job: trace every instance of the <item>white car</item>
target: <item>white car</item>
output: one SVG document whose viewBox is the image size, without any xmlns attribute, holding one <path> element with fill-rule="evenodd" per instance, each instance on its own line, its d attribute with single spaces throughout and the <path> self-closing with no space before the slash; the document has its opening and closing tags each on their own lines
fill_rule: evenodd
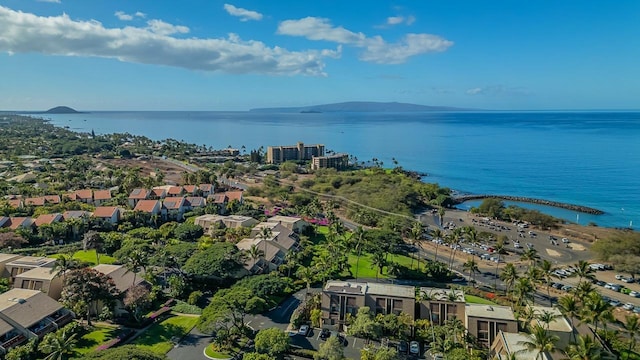
<svg viewBox="0 0 640 360">
<path fill-rule="evenodd" d="M 562 238 L 561 241 L 566 244 L 567 243 L 568 243 L 571 241 L 567 238 Z"/>
<path fill-rule="evenodd" d="M 640 298 L 640 292 L 635 291 L 631 291 L 628 295 L 632 297 L 638 298 L 639 296 Z"/>
<path fill-rule="evenodd" d="M 635 305 L 631 303 L 627 303 L 623 305 L 623 309 L 628 310 L 633 310 L 635 306 Z"/>
<path fill-rule="evenodd" d="M 621 280 L 625 277 L 624 276 L 620 274 L 616 274 L 615 277 L 616 280 Z"/>
</svg>

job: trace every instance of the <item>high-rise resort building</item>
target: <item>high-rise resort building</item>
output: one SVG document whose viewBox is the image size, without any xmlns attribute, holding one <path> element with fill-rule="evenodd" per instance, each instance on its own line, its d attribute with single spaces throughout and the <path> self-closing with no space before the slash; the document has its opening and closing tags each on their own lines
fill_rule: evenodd
<svg viewBox="0 0 640 360">
<path fill-rule="evenodd" d="M 331 155 L 323 156 L 313 156 L 311 163 L 311 169 L 315 170 L 323 168 L 334 168 L 338 170 L 343 170 L 347 168 L 349 160 L 349 154 L 339 153 Z"/>
<path fill-rule="evenodd" d="M 296 145 L 286 146 L 269 146 L 267 149 L 267 163 L 276 164 L 291 160 L 312 160 L 313 157 L 324 156 L 325 146 L 321 144 L 307 145 L 299 141 Z"/>
</svg>

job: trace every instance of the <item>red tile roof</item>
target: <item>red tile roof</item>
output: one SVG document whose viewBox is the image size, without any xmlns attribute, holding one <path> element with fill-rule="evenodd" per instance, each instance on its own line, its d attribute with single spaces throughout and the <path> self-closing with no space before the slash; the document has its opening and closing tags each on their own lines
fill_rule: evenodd
<svg viewBox="0 0 640 360">
<path fill-rule="evenodd" d="M 179 186 L 173 186 L 169 188 L 168 193 L 168 194 L 173 195 L 181 195 L 183 191 L 183 188 Z"/>
<path fill-rule="evenodd" d="M 64 194 L 63 197 L 67 197 L 70 200 L 75 201 L 80 199 L 76 193 L 67 193 L 69 194 Z"/>
<path fill-rule="evenodd" d="M 241 191 L 228 191 L 224 193 L 228 199 L 228 201 L 234 201 L 232 200 L 242 201 L 243 197 L 243 192 Z"/>
<path fill-rule="evenodd" d="M 40 226 L 46 224 L 51 224 L 54 222 L 61 221 L 62 219 L 62 215 L 58 213 L 53 213 L 55 214 L 43 214 L 39 216 L 35 219 L 34 223 L 36 226 Z"/>
<path fill-rule="evenodd" d="M 218 204 L 223 204 L 229 200 L 225 194 L 226 193 L 217 193 L 219 194 L 210 195 L 209 198 L 212 199 L 213 199 L 213 203 Z"/>
<path fill-rule="evenodd" d="M 24 204 L 27 205 L 40 206 L 44 206 L 45 202 L 45 198 L 43 197 L 39 197 L 35 198 L 27 198 L 24 200 Z"/>
<path fill-rule="evenodd" d="M 212 184 L 200 184 L 199 187 L 200 190 L 204 192 L 209 192 L 209 193 L 213 192 L 214 189 Z"/>
<path fill-rule="evenodd" d="M 193 194 L 197 188 L 197 186 L 195 185 L 184 185 L 184 187 L 183 187 L 186 192 L 189 193 Z"/>
<path fill-rule="evenodd" d="M 97 190 L 95 191 L 94 192 L 94 200 L 107 200 L 111 199 L 111 191 L 109 190 Z"/>
<path fill-rule="evenodd" d="M 93 193 L 91 189 L 83 189 L 81 190 L 76 190 L 75 193 L 79 199 L 93 199 Z"/>
<path fill-rule="evenodd" d="M 31 220 L 31 218 L 23 217 L 11 217 L 10 220 L 11 223 L 9 227 L 14 230 L 18 229 L 22 224 L 28 221 L 30 222 Z"/>
<path fill-rule="evenodd" d="M 91 213 L 86 211 L 78 210 L 68 210 L 70 211 L 65 211 L 62 215 L 65 220 L 82 218 L 80 217 L 86 216 L 88 217 Z"/>
<path fill-rule="evenodd" d="M 159 201 L 157 200 L 140 200 L 136 205 L 134 209 L 134 211 L 140 211 L 144 212 L 151 213 L 158 204 L 159 206 Z"/>
<path fill-rule="evenodd" d="M 130 199 L 146 199 L 149 195 L 149 191 L 146 189 L 135 189 L 130 193 L 129 198 Z"/>
<path fill-rule="evenodd" d="M 13 200 L 8 200 L 9 207 L 10 206 L 14 208 L 19 208 L 21 206 L 22 202 L 22 200 L 20 199 L 11 199 Z"/>
<path fill-rule="evenodd" d="M 112 206 L 98 206 L 93 213 L 93 216 L 99 218 L 111 218 L 113 215 L 118 209 L 118 207 Z"/>
<path fill-rule="evenodd" d="M 45 195 L 43 197 L 47 203 L 55 204 L 59 204 L 61 201 L 60 196 L 58 195 Z"/>
<path fill-rule="evenodd" d="M 156 197 L 165 197 L 167 193 L 165 189 L 161 188 L 156 188 L 151 190 L 151 194 Z"/>
<path fill-rule="evenodd" d="M 163 202 L 162 206 L 165 208 L 169 210 L 177 210 L 181 208 L 184 204 L 185 199 L 181 197 L 175 197 L 173 198 L 166 198 Z"/>
</svg>

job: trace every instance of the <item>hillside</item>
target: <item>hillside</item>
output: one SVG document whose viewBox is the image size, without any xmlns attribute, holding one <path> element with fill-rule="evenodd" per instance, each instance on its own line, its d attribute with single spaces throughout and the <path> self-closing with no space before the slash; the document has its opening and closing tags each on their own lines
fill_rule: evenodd
<svg viewBox="0 0 640 360">
<path fill-rule="evenodd" d="M 251 109 L 252 112 L 285 112 L 289 113 L 293 112 L 306 113 L 339 112 L 417 112 L 440 111 L 469 111 L 470 109 L 440 106 L 432 106 L 394 102 L 345 102 L 339 103 L 316 105 L 301 107 L 262 108 Z"/>
</svg>

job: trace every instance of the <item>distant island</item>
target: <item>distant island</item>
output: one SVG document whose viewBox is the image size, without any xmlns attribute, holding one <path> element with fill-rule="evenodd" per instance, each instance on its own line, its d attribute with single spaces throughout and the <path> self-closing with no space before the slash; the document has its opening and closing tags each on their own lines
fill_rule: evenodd
<svg viewBox="0 0 640 360">
<path fill-rule="evenodd" d="M 262 108 L 251 109 L 250 112 L 293 113 L 313 113 L 336 112 L 418 112 L 441 111 L 470 111 L 475 109 L 470 109 L 441 106 L 432 106 L 394 102 L 361 102 L 356 101 L 352 102 L 348 102 L 298 107 Z"/>
<path fill-rule="evenodd" d="M 49 114 L 70 114 L 81 113 L 70 107 L 64 106 L 58 106 L 50 109 L 42 113 Z"/>
</svg>

